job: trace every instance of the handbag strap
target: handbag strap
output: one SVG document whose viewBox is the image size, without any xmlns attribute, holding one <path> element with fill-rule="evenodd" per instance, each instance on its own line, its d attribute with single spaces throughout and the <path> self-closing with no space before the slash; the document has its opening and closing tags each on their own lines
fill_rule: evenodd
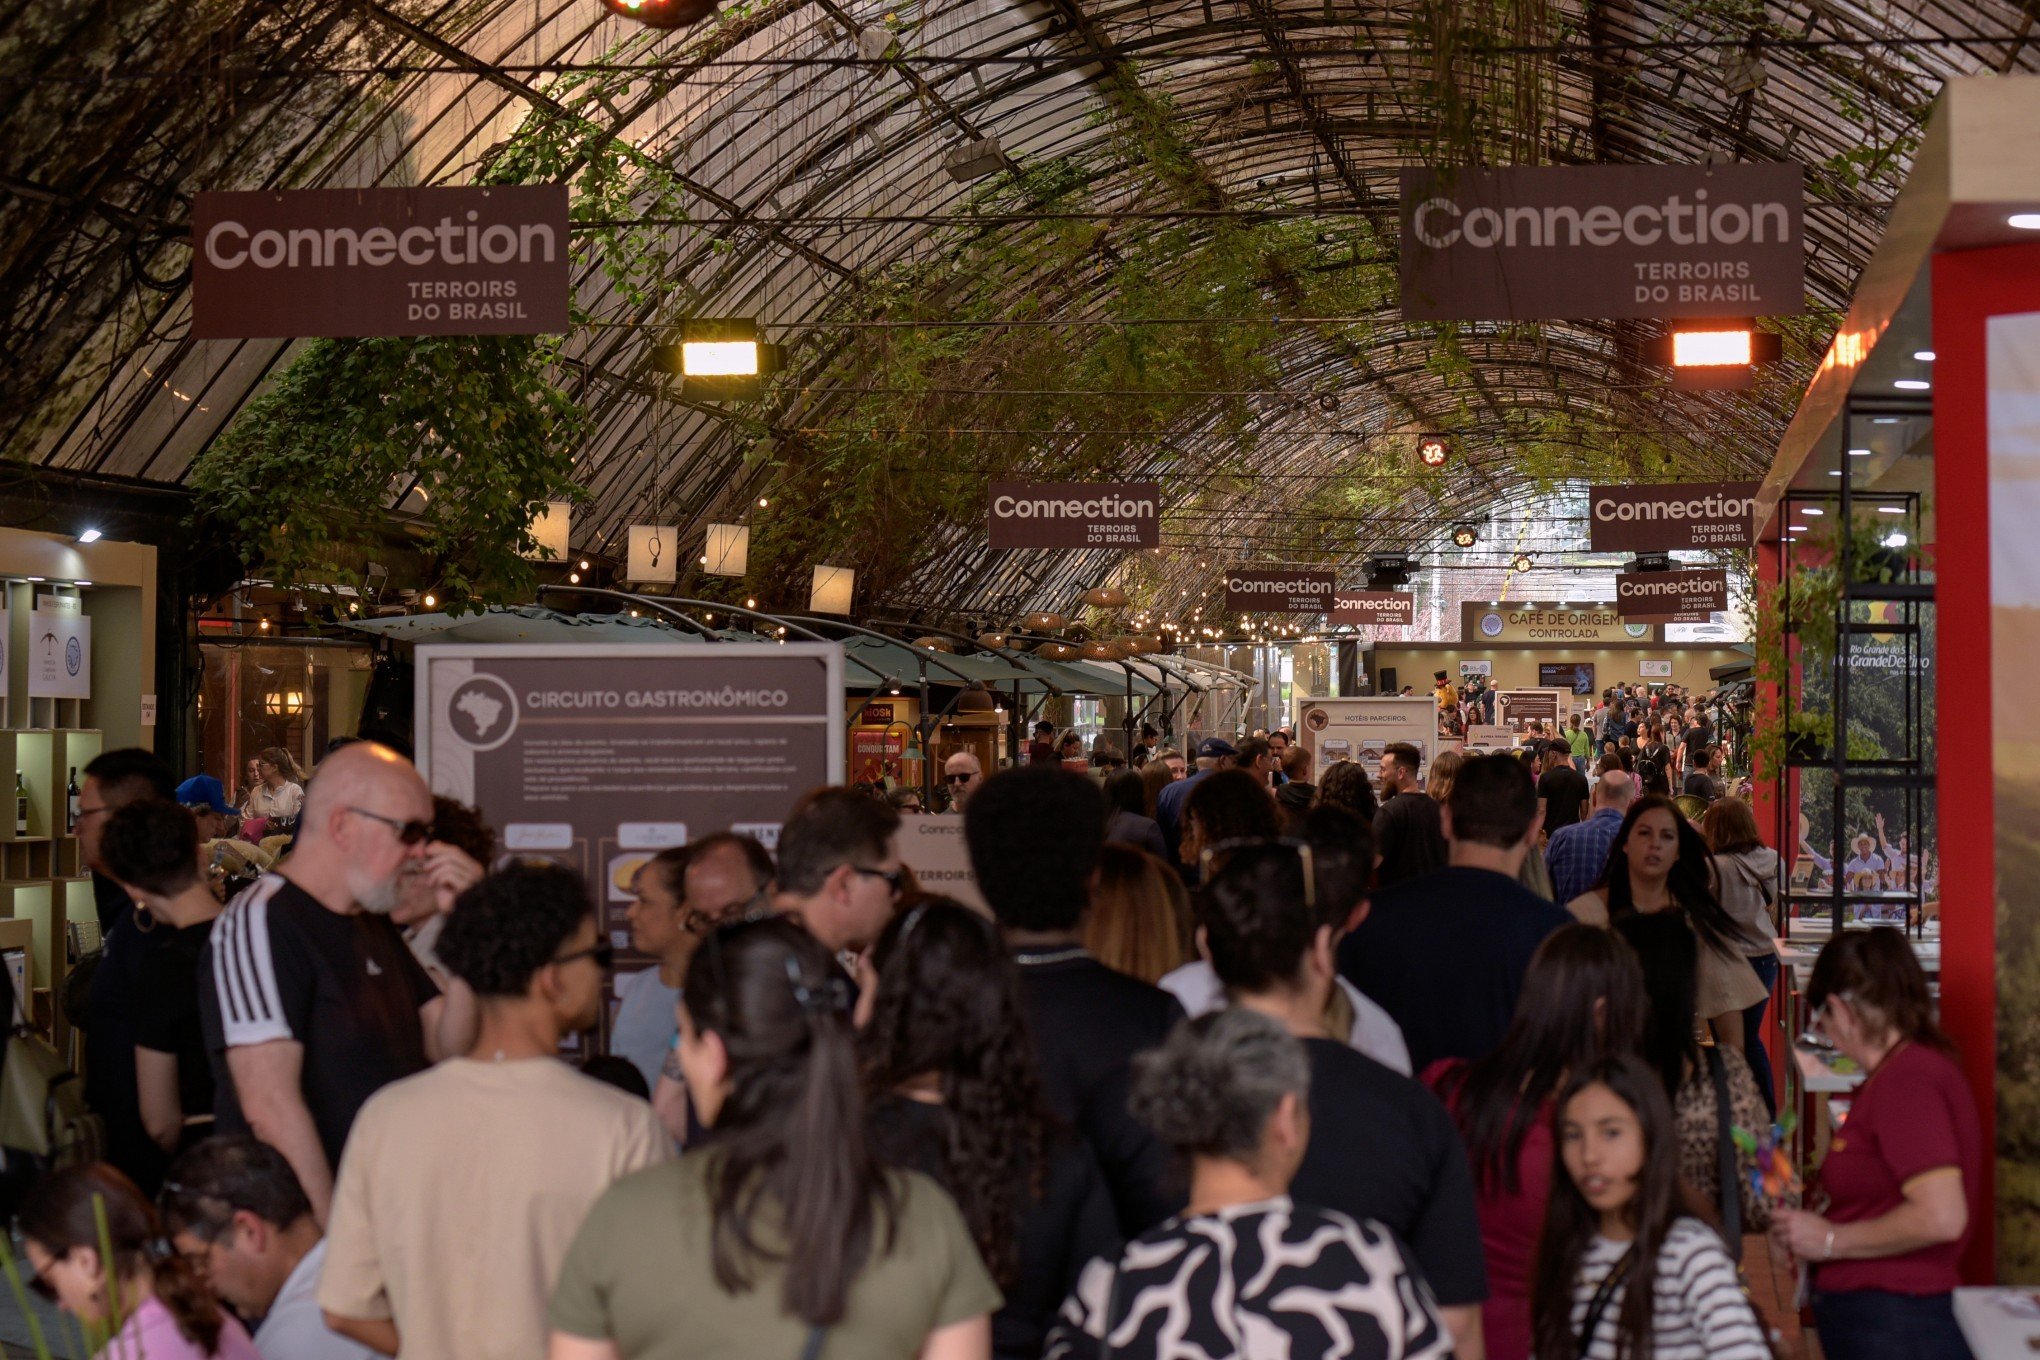
<svg viewBox="0 0 2040 1360">
<path fill-rule="evenodd" d="M 1582 1328 L 1577 1338 L 1577 1355 L 1583 1360 L 1589 1355 L 1595 1334 L 1617 1290 L 1621 1288 L 1632 1266 L 1636 1249 L 1633 1243 L 1611 1267 L 1598 1286 L 1590 1302 Z"/>
<path fill-rule="evenodd" d="M 818 1360 L 825 1341 L 828 1329 L 824 1326 L 816 1325 L 809 1329 L 801 1354 L 801 1360 Z"/>
<path fill-rule="evenodd" d="M 1724 1239 L 1732 1261 L 1739 1266 L 1742 1249 L 1742 1220 L 1740 1198 L 1740 1177 L 1733 1138 L 1732 1105 L 1725 1059 L 1717 1046 L 1710 1044 L 1703 1049 L 1711 1076 L 1716 1106 L 1718 1191 Z"/>
</svg>

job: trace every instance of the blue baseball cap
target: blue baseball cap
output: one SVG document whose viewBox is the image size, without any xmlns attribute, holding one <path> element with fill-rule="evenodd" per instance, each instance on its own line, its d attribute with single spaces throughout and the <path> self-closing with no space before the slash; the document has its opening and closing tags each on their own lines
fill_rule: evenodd
<svg viewBox="0 0 2040 1360">
<path fill-rule="evenodd" d="M 1198 759 L 1213 758 L 1231 758 L 1237 755 L 1236 749 L 1227 741 L 1218 737 L 1211 737 L 1203 740 L 1197 748 L 1196 755 Z"/>
<path fill-rule="evenodd" d="M 216 777 L 201 774 L 187 779 L 176 787 L 175 796 L 177 803 L 187 807 L 204 806 L 217 813 L 229 815 L 233 810 L 226 801 L 222 784 Z"/>
</svg>

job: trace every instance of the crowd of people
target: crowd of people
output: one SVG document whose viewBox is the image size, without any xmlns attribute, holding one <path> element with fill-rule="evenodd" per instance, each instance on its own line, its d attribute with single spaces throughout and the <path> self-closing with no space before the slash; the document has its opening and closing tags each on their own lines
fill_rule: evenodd
<svg viewBox="0 0 2040 1360">
<path fill-rule="evenodd" d="M 1768 1197 L 1750 1174 L 1775 1095 L 1761 1024 L 1777 974 L 1767 916 L 1779 866 L 1740 799 L 1713 798 L 1699 823 L 1630 768 L 1584 780 L 1565 741 L 1521 757 L 1388 749 L 1373 772 L 1351 761 L 1314 771 L 1308 752 L 1282 734 L 1202 741 L 1187 760 L 1152 742 L 1135 769 L 1082 777 L 1055 756 L 992 774 L 961 753 L 944 766 L 986 912 L 921 893 L 899 857 L 895 800 L 851 787 L 814 790 L 789 812 L 775 850 L 725 832 L 656 855 L 632 880 L 631 940 L 650 965 L 619 978 L 587 884 L 562 865 L 503 854 L 475 811 L 434 796 L 401 751 L 370 741 L 335 749 L 303 784 L 290 839 L 268 871 L 223 903 L 195 816 L 153 755 L 112 751 L 87 766 L 78 825 L 107 930 L 86 1013 L 89 1098 L 107 1127 L 106 1161 L 51 1171 L 15 1207 L 34 1282 L 76 1316 L 115 1334 L 104 1353 L 173 1360 L 825 1357 L 1327 1356 L 1769 1360 L 1773 1340 L 1736 1279 L 1745 1234 L 1769 1231 L 1786 1259 L 1808 1265 L 1821 1341 L 1833 1360 L 1965 1355 L 1949 1304 L 1981 1183 L 1981 1129 L 1914 955 L 1897 931 L 1844 932 L 1825 948 L 1808 989 L 1817 1030 L 1871 1075 L 1807 1205 Z M 570 1062 L 563 1045 L 596 1028 L 614 995 L 606 1054 Z"/>
</svg>

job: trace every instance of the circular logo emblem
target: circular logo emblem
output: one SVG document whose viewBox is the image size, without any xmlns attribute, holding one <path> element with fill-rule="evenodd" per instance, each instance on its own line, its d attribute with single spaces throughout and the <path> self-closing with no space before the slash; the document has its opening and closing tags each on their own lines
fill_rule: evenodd
<svg viewBox="0 0 2040 1360">
<path fill-rule="evenodd" d="M 519 710 L 515 694 L 505 681 L 495 675 L 477 674 L 463 681 L 453 689 L 447 700 L 445 717 L 449 728 L 457 740 L 477 752 L 493 750 L 503 745 L 513 733 L 518 723 Z"/>
<path fill-rule="evenodd" d="M 1501 635 L 1504 626 L 1502 618 L 1498 613 L 1489 612 L 1481 615 L 1478 625 L 1480 631 L 1485 637 L 1493 638 Z"/>
<path fill-rule="evenodd" d="M 75 635 L 67 639 L 65 647 L 65 662 L 67 674 L 75 677 L 81 669 L 83 653 L 80 641 Z"/>
<path fill-rule="evenodd" d="M 1304 725 L 1313 732 L 1322 731 L 1328 726 L 1329 716 L 1326 711 L 1316 707 L 1310 707 L 1305 710 L 1304 717 Z"/>
<path fill-rule="evenodd" d="M 1650 630 L 1650 625 L 1638 623 L 1625 623 L 1624 628 L 1627 635 L 1633 638 L 1640 639 L 1647 637 Z"/>
</svg>

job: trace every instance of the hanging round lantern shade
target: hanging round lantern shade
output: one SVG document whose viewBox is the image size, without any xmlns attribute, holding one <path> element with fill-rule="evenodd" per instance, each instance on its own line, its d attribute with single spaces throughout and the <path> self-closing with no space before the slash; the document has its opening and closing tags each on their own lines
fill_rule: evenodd
<svg viewBox="0 0 2040 1360">
<path fill-rule="evenodd" d="M 1123 659 L 1125 652 L 1116 641 L 1106 640 L 1094 640 L 1082 644 L 1080 651 L 1081 657 L 1086 660 L 1115 661 Z"/>
<path fill-rule="evenodd" d="M 1124 590 L 1110 586 L 1093 588 L 1084 592 L 1080 598 L 1082 603 L 1087 606 L 1104 609 L 1115 609 L 1127 605 L 1128 598 Z"/>
<path fill-rule="evenodd" d="M 912 644 L 915 648 L 944 653 L 954 653 L 955 647 L 951 640 L 937 636 L 930 635 L 914 639 Z"/>
<path fill-rule="evenodd" d="M 1028 631 L 1040 633 L 1055 632 L 1067 626 L 1068 620 L 1063 614 L 1043 611 L 1028 614 L 1023 621 Z"/>
<path fill-rule="evenodd" d="M 1070 644 L 1059 642 L 1048 642 L 1040 645 L 1036 650 L 1037 655 L 1050 660 L 1069 660 L 1078 657 L 1078 649 Z"/>
<path fill-rule="evenodd" d="M 998 632 L 987 632 L 979 635 L 976 640 L 978 646 L 990 649 L 1006 649 L 1009 645 L 1009 640 L 1006 634 Z"/>
</svg>

